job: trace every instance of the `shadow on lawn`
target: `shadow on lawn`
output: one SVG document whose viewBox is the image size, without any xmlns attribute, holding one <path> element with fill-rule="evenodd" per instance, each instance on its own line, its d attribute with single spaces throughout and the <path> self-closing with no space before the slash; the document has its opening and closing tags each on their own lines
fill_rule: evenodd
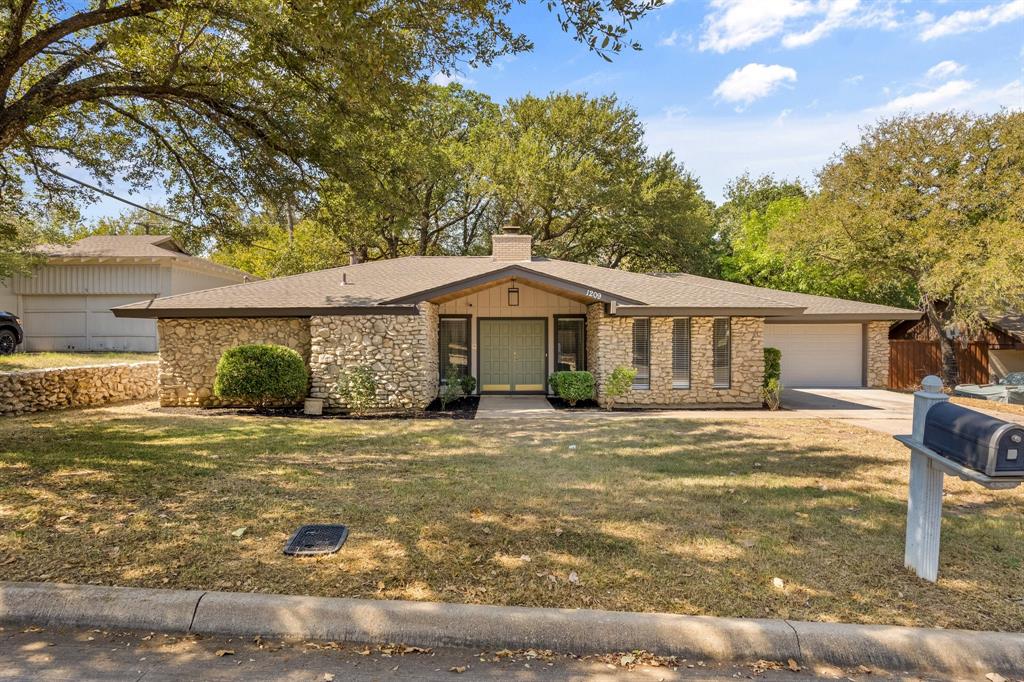
<svg viewBox="0 0 1024 682">
<path fill-rule="evenodd" d="M 902 570 L 905 468 L 887 437 L 806 420 L 799 427 L 811 432 L 778 434 L 787 424 L 661 420 L 561 423 L 554 434 L 544 421 L 495 424 L 436 422 L 344 423 L 234 418 L 178 420 L 156 417 L 88 421 L 57 417 L 18 422 L 1 454 L 0 507 L 15 511 L 0 516 L 0 553 L 17 557 L 0 570 L 4 578 L 243 590 L 534 605 L 1008 628 L 1022 619 L 1004 576 L 1022 569 L 1020 498 L 970 492 L 956 502 L 984 506 L 985 513 L 950 515 L 944 527 L 943 584 L 926 585 Z M 353 533 L 340 554 L 316 560 L 291 560 L 280 555 L 285 539 L 301 522 L 344 521 Z M 861 439 L 860 447 L 849 446 L 851 432 Z M 247 529 L 239 540 L 230 535 L 240 526 Z M 784 589 L 773 588 L 772 578 L 783 578 Z"/>
</svg>

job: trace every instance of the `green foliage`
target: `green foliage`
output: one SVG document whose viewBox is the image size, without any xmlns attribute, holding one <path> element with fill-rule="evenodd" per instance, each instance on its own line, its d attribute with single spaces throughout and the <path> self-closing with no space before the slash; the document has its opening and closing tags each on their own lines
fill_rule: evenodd
<svg viewBox="0 0 1024 682">
<path fill-rule="evenodd" d="M 604 392 L 606 399 L 606 409 L 611 410 L 614 406 L 616 400 L 626 395 L 631 391 L 633 382 L 637 374 L 637 370 L 635 368 L 623 366 L 618 366 L 613 370 L 606 383 Z"/>
<path fill-rule="evenodd" d="M 592 399 L 594 395 L 595 381 L 593 374 L 587 371 L 562 371 L 552 373 L 549 378 L 549 383 L 556 394 L 571 406 L 575 406 L 577 402 Z"/>
<path fill-rule="evenodd" d="M 841 274 L 859 278 L 869 287 L 889 291 L 894 299 L 921 306 L 943 344 L 944 378 L 950 384 L 959 380 L 952 340 L 959 333 L 971 334 L 982 326 L 984 315 L 1024 309 L 1024 162 L 1024 113 L 1006 111 L 986 116 L 949 113 L 895 117 L 865 129 L 859 142 L 846 148 L 817 174 L 820 190 L 794 220 L 785 225 L 785 243 L 799 258 L 836 267 Z"/>
<path fill-rule="evenodd" d="M 741 231 L 744 222 L 752 212 L 764 215 L 771 204 L 786 199 L 806 200 L 808 193 L 799 181 L 780 180 L 769 174 L 753 178 L 748 172 L 728 182 L 724 191 L 725 201 L 716 210 L 716 221 L 719 227 L 721 237 L 726 243 L 730 243 L 736 233 Z"/>
<path fill-rule="evenodd" d="M 471 395 L 475 392 L 477 383 L 476 379 L 472 375 L 466 374 L 459 379 L 460 386 L 463 394 L 467 396 Z"/>
<path fill-rule="evenodd" d="M 763 349 L 764 359 L 764 385 L 766 386 L 771 379 L 781 380 L 781 350 L 773 347 L 766 347 Z"/>
<path fill-rule="evenodd" d="M 350 412 L 357 414 L 363 413 L 377 406 L 377 394 L 378 382 L 375 374 L 371 368 L 363 365 L 359 365 L 344 368 L 336 385 L 336 391 Z"/>
<path fill-rule="evenodd" d="M 530 41 L 505 21 L 513 5 L 499 0 L 368 4 L 331 0 L 282 4 L 271 0 L 211 0 L 201 3 L 156 0 L 110 3 L 68 3 L 61 0 L 24 0 L 0 12 L 0 41 L 5 53 L 0 65 L 0 171 L 14 214 L 24 217 L 34 205 L 73 207 L 95 197 L 95 193 L 61 176 L 66 163 L 108 187 L 121 178 L 134 187 L 163 184 L 169 195 L 169 209 L 191 221 L 191 230 L 201 235 L 244 240 L 244 217 L 266 202 L 299 206 L 322 178 L 357 178 L 360 169 L 349 164 L 358 152 L 343 143 L 376 128 L 380 118 L 397 117 L 406 110 L 425 73 L 492 63 L 497 57 L 531 49 Z M 571 36 L 605 58 L 624 48 L 629 26 L 660 3 L 654 0 L 561 0 L 556 19 Z"/>
<path fill-rule="evenodd" d="M 308 371 L 302 358 L 296 351 L 283 346 L 268 344 L 248 344 L 234 347 L 224 351 L 217 364 L 214 391 L 216 396 L 232 400 L 238 400 L 264 407 L 272 404 L 295 403 L 306 395 L 308 384 Z"/>
<path fill-rule="evenodd" d="M 781 393 L 783 386 L 778 378 L 767 379 L 761 389 L 761 396 L 764 403 L 769 409 L 773 411 L 778 410 L 781 406 Z"/>
<path fill-rule="evenodd" d="M 446 409 L 452 403 L 458 400 L 467 394 L 463 387 L 463 382 L 459 370 L 453 366 L 449 366 L 446 372 L 445 381 L 439 397 L 441 402 L 442 409 Z M 473 382 L 475 388 L 475 379 Z"/>
<path fill-rule="evenodd" d="M 248 226 L 254 236 L 249 244 L 234 243 L 225 245 L 214 252 L 211 257 L 214 262 L 237 268 L 263 278 L 283 276 L 347 265 L 350 261 L 349 249 L 341 242 L 321 223 L 311 220 L 304 220 L 296 224 L 292 230 L 283 227 L 269 215 L 262 215 L 249 222 Z"/>
</svg>

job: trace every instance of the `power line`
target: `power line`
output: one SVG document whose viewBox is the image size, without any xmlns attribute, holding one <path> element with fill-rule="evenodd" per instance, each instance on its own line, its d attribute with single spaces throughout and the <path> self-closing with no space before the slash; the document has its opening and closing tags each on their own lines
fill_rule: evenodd
<svg viewBox="0 0 1024 682">
<path fill-rule="evenodd" d="M 116 195 L 111 192 L 89 183 L 75 178 L 53 169 L 48 169 L 49 172 L 68 181 L 72 182 L 115 200 L 144 211 L 166 220 L 174 222 L 190 228 L 195 228 L 191 223 L 167 215 L 148 207 L 123 198 Z"/>
</svg>

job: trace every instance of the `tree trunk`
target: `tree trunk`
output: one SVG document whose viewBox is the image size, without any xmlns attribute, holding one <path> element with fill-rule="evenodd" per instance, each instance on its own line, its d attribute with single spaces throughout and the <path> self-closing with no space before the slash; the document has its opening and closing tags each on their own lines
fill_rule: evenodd
<svg viewBox="0 0 1024 682">
<path fill-rule="evenodd" d="M 945 385 L 951 388 L 960 383 L 959 366 L 954 339 L 949 335 L 945 321 L 945 306 L 928 301 L 925 305 L 925 311 L 927 319 L 935 332 L 940 345 L 942 365 L 941 377 Z"/>
</svg>

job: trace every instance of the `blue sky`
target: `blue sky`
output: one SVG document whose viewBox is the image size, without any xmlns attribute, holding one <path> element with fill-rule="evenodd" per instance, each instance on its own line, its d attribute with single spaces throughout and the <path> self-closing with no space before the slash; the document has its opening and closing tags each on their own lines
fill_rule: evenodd
<svg viewBox="0 0 1024 682">
<path fill-rule="evenodd" d="M 699 178 L 707 196 L 717 202 L 727 181 L 745 171 L 807 179 L 845 143 L 857 140 L 859 127 L 901 111 L 932 111 L 956 108 L 986 113 L 1005 107 L 1024 110 L 1024 0 L 879 0 L 675 0 L 641 20 L 631 35 L 645 49 L 623 52 L 610 65 L 565 34 L 539 0 L 514 8 L 509 22 L 533 39 L 533 52 L 505 58 L 488 67 L 452 75 L 434 74 L 435 83 L 455 78 L 499 101 L 529 93 L 543 95 L 553 91 L 585 91 L 592 94 L 612 94 L 636 109 L 644 122 L 650 151 L 670 150 Z M 125 208 L 111 199 L 86 208 L 87 218 L 118 214 Z M 137 201 L 161 201 L 160 187 L 130 195 Z"/>
<path fill-rule="evenodd" d="M 927 111 L 957 108 L 989 113 L 1002 107 L 1024 108 L 1024 0 L 902 2 L 840 0 L 676 0 L 643 19 L 632 34 L 644 51 L 624 53 L 608 64 L 563 34 L 540 2 L 517 8 L 510 19 L 515 27 L 529 34 L 535 45 L 534 52 L 500 60 L 496 65 L 456 76 L 499 101 L 530 92 L 538 94 L 564 90 L 616 95 L 638 111 L 646 126 L 648 144 L 652 151 L 672 150 L 699 177 L 707 195 L 718 202 L 726 181 L 747 170 L 808 179 L 841 145 L 858 139 L 858 127 L 903 110 Z"/>
</svg>

